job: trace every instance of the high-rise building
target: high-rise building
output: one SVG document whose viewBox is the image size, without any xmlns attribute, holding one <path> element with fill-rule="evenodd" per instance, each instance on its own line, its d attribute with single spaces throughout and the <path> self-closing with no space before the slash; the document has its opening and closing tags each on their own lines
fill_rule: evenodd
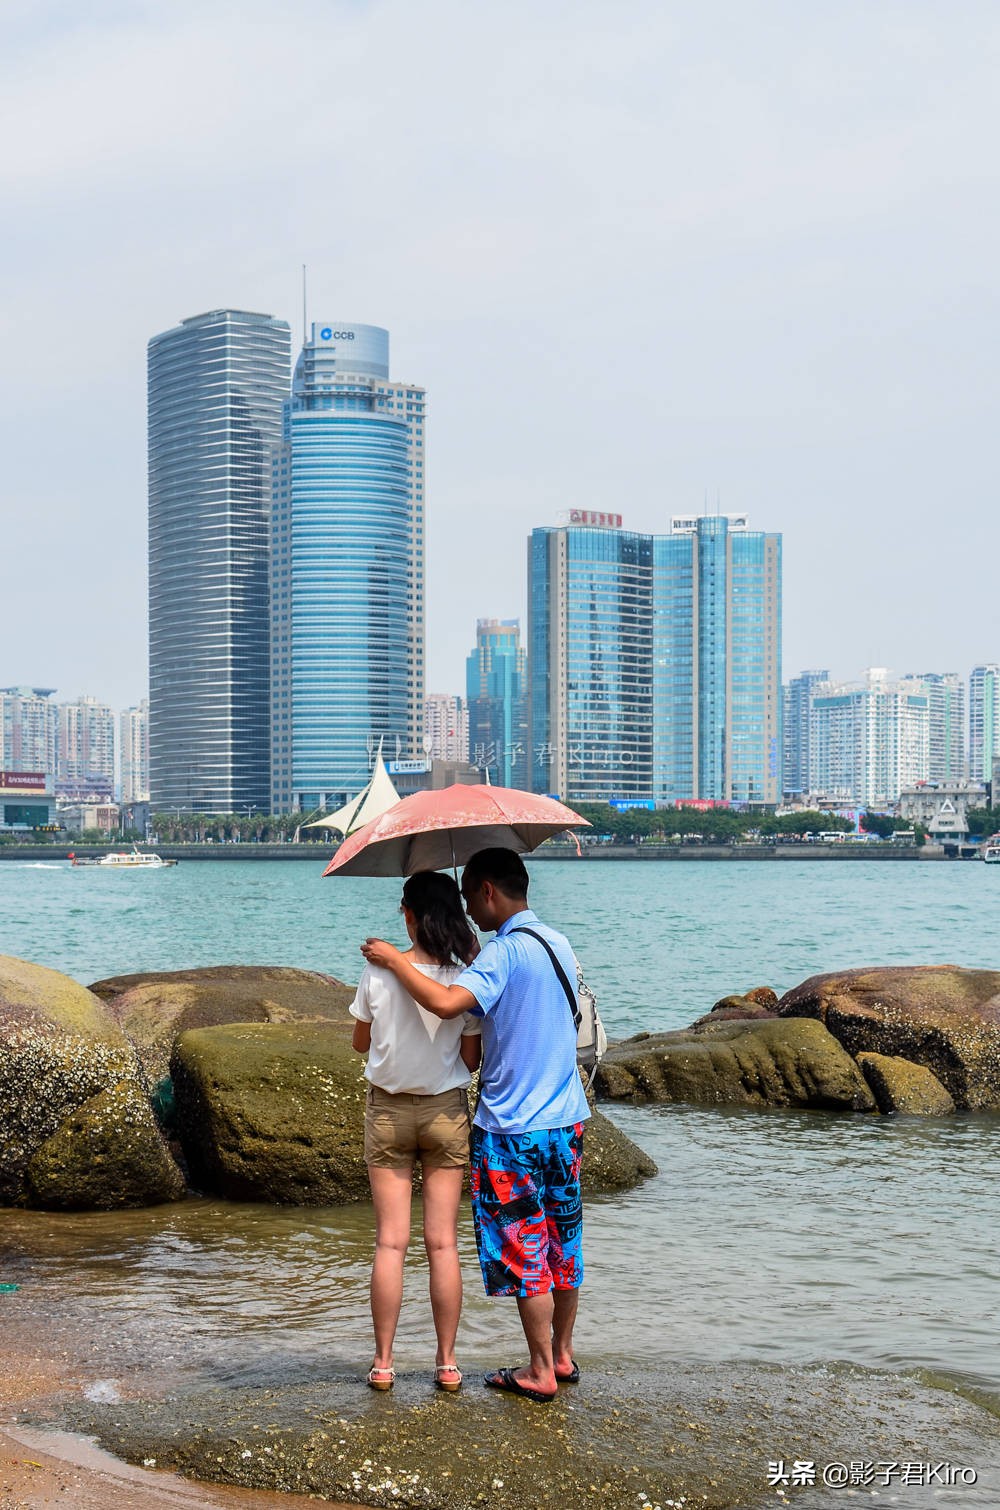
<svg viewBox="0 0 1000 1510">
<path fill-rule="evenodd" d="M 878 810 L 895 804 L 902 790 L 928 780 L 930 749 L 930 701 L 924 683 L 914 679 L 892 680 L 884 668 L 870 668 L 864 685 L 828 685 L 813 693 L 810 739 L 810 795 Z"/>
<path fill-rule="evenodd" d="M 380 739 L 387 759 L 420 757 L 424 739 L 424 389 L 389 380 L 389 335 L 383 328 L 344 322 L 314 323 L 296 366 L 273 477 L 271 585 L 271 731 L 272 805 L 275 812 L 339 808 L 366 783 Z"/>
<path fill-rule="evenodd" d="M 74 701 L 57 705 L 57 725 L 56 786 L 57 796 L 70 795 L 74 797 L 84 794 L 113 799 L 115 786 L 116 716 L 114 709 L 92 697 L 82 696 Z"/>
<path fill-rule="evenodd" d="M 195 316 L 150 340 L 148 356 L 150 735 L 150 789 L 153 808 L 209 813 L 266 810 L 269 804 L 268 554 L 272 448 L 280 441 L 282 405 L 287 397 L 290 343 L 288 325 L 267 315 L 226 309 Z"/>
<path fill-rule="evenodd" d="M 569 526 L 533 531 L 529 549 L 530 733 L 533 787 L 577 799 L 670 802 L 682 799 L 771 804 L 779 798 L 781 773 L 781 536 L 749 530 L 746 516 L 674 516 L 669 536 L 638 535 L 621 529 L 620 516 L 573 511 Z"/>
<path fill-rule="evenodd" d="M 928 697 L 929 717 L 929 745 L 928 778 L 931 782 L 950 785 L 961 782 L 966 776 L 965 741 L 965 685 L 957 673 L 922 673 L 914 679 L 922 683 Z"/>
<path fill-rule="evenodd" d="M 459 762 L 466 763 L 469 759 L 469 709 L 461 697 L 445 694 L 429 694 L 425 701 L 424 749 L 430 759 L 454 763 Z"/>
<path fill-rule="evenodd" d="M 57 708 L 51 700 L 55 689 L 13 686 L 0 689 L 0 768 L 6 771 L 42 774 L 54 779 L 57 763 L 56 748 Z"/>
<path fill-rule="evenodd" d="M 789 797 L 801 796 L 809 791 L 810 771 L 810 736 L 812 699 L 816 689 L 829 681 L 829 670 L 806 670 L 785 685 L 783 693 L 783 760 L 782 793 Z"/>
<path fill-rule="evenodd" d="M 521 789 L 527 788 L 530 762 L 528 752 L 526 653 L 520 642 L 520 624 L 518 619 L 479 619 L 476 628 L 476 645 L 466 661 L 466 696 L 469 724 L 469 760 L 480 769 L 487 769 L 494 784 Z"/>
<path fill-rule="evenodd" d="M 992 663 L 975 666 L 971 672 L 969 691 L 969 775 L 972 780 L 992 782 L 994 761 L 1000 754 L 1000 665 Z"/>
<path fill-rule="evenodd" d="M 775 803 L 781 792 L 781 535 L 749 530 L 747 515 L 673 516 L 669 535 L 653 537 L 652 600 L 653 796 L 658 803 L 691 798 L 742 803 Z"/>
<path fill-rule="evenodd" d="M 621 529 L 620 516 L 597 515 L 597 524 L 586 511 L 576 511 L 570 525 L 536 528 L 530 537 L 528 591 L 530 790 L 556 793 L 570 801 L 649 800 L 652 794 L 652 537 Z"/>
<path fill-rule="evenodd" d="M 138 705 L 122 711 L 119 718 L 119 749 L 121 800 L 123 804 L 149 801 L 149 710 L 148 699 L 143 699 Z"/>
</svg>

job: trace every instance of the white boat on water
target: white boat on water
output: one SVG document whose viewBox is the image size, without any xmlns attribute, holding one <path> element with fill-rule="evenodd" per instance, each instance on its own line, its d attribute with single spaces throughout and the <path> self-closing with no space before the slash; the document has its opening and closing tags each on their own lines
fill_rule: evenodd
<svg viewBox="0 0 1000 1510">
<path fill-rule="evenodd" d="M 98 857 L 82 857 L 70 852 L 69 857 L 74 867 L 93 867 L 113 869 L 141 869 L 145 870 L 167 868 L 177 864 L 177 860 L 161 858 L 160 854 L 141 852 L 135 844 L 130 851 L 114 852 Z"/>
<path fill-rule="evenodd" d="M 994 834 L 984 841 L 981 851 L 981 857 L 985 863 L 1000 864 L 1000 834 Z"/>
</svg>

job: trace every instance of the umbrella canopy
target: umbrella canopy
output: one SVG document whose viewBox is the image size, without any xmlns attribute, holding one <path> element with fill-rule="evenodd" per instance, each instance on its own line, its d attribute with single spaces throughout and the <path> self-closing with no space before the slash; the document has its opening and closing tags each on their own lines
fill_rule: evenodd
<svg viewBox="0 0 1000 1510">
<path fill-rule="evenodd" d="M 323 874 L 365 876 L 409 875 L 421 870 L 443 869 L 462 864 L 482 848 L 501 847 L 525 854 L 548 838 L 573 826 L 591 826 L 581 816 L 554 799 L 503 787 L 454 785 L 443 790 L 417 793 L 400 801 L 394 808 L 354 832 L 341 846 Z"/>
</svg>

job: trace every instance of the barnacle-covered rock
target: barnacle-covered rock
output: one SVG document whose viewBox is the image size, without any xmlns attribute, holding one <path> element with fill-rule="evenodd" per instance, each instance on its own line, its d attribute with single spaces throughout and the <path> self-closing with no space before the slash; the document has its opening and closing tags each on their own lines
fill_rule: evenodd
<svg viewBox="0 0 1000 1510">
<path fill-rule="evenodd" d="M 811 977 L 782 997 L 777 1010 L 781 1018 L 814 1018 L 821 1022 L 852 1056 L 869 1053 L 906 1059 L 931 1071 L 960 1110 L 1000 1111 L 1000 970 L 973 969 L 950 965 L 926 965 L 859 968 Z"/>
<path fill-rule="evenodd" d="M 179 1194 L 178 1173 L 150 1116 L 143 1119 L 138 1109 L 145 1098 L 145 1085 L 133 1047 L 100 1000 L 85 988 L 56 971 L 8 956 L 0 956 L 0 1205 L 46 1205 L 48 1200 L 33 1183 L 28 1168 L 46 1145 L 59 1148 L 58 1206 L 82 1209 L 135 1206 L 173 1199 Z M 123 1086 L 101 1115 L 106 1145 L 120 1144 L 116 1160 L 94 1168 L 92 1143 L 72 1136 L 71 1121 L 90 1102 Z M 160 1167 L 161 1179 L 149 1178 L 154 1165 Z"/>
</svg>

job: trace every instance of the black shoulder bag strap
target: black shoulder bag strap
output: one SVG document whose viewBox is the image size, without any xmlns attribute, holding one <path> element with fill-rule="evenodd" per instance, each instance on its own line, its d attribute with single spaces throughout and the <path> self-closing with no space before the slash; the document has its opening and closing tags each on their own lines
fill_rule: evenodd
<svg viewBox="0 0 1000 1510">
<path fill-rule="evenodd" d="M 522 926 L 509 929 L 507 936 L 514 933 L 521 933 L 529 935 L 541 944 L 550 958 L 558 978 L 566 995 L 576 1029 L 578 1032 L 582 1021 L 576 995 L 556 954 L 544 937 L 530 928 Z"/>
</svg>

